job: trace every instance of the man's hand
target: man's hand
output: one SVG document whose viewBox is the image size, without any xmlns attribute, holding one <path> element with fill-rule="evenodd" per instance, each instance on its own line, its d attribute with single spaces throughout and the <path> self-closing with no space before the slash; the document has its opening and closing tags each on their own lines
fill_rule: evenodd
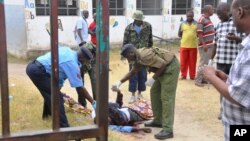
<svg viewBox="0 0 250 141">
<path fill-rule="evenodd" d="M 224 73 L 224 72 L 220 70 L 216 70 L 216 75 L 225 82 L 227 81 L 228 75 Z"/>
<path fill-rule="evenodd" d="M 216 71 L 215 68 L 214 68 L 210 66 L 203 66 L 201 69 L 201 71 L 202 75 L 205 80 L 210 81 L 209 78 L 210 80 L 211 76 L 215 76 L 216 75 Z"/>
<path fill-rule="evenodd" d="M 146 85 L 151 87 L 155 81 L 153 78 L 148 79 L 145 83 Z"/>
<path fill-rule="evenodd" d="M 208 48 L 209 47 L 205 44 L 202 46 L 205 52 L 207 52 Z"/>
<path fill-rule="evenodd" d="M 237 38 L 235 34 L 233 33 L 229 33 L 226 35 L 227 39 L 234 41 L 238 39 Z"/>
<path fill-rule="evenodd" d="M 119 88 L 122 83 L 120 82 L 122 81 L 118 81 L 114 84 L 113 84 L 111 89 L 116 92 L 120 91 Z"/>
</svg>

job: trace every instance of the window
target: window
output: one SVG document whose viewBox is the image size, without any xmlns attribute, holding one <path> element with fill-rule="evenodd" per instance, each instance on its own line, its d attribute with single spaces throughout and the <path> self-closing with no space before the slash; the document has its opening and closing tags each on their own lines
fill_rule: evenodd
<svg viewBox="0 0 250 141">
<path fill-rule="evenodd" d="M 78 6 L 77 2 L 79 1 L 75 0 L 58 0 L 58 15 L 69 16 L 73 15 L 77 15 L 78 11 Z M 35 1 L 36 5 L 36 15 L 39 16 L 43 16 L 50 15 L 50 1 L 48 0 L 37 0 Z"/>
<path fill-rule="evenodd" d="M 227 2 L 230 6 L 231 5 L 233 0 L 227 0 Z"/>
<path fill-rule="evenodd" d="M 214 8 L 215 11 L 218 4 L 218 0 L 202 0 L 202 8 L 206 5 L 212 5 Z"/>
<path fill-rule="evenodd" d="M 109 15 L 124 15 L 124 1 L 122 0 L 109 0 Z M 92 0 L 93 9 L 93 13 L 96 12 L 96 0 Z"/>
<path fill-rule="evenodd" d="M 137 10 L 139 10 L 143 11 L 144 15 L 161 15 L 162 13 L 162 0 L 137 0 L 136 7 L 137 5 Z"/>
<path fill-rule="evenodd" d="M 186 14 L 187 11 L 192 9 L 192 0 L 172 0 L 172 15 L 185 14 Z"/>
</svg>

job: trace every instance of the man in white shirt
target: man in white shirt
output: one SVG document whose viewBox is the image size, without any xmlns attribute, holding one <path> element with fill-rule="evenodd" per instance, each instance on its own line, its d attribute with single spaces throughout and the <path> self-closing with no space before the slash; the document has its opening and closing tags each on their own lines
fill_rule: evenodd
<svg viewBox="0 0 250 141">
<path fill-rule="evenodd" d="M 90 13 L 86 10 L 83 10 L 81 13 L 81 17 L 77 20 L 74 33 L 75 35 L 75 39 L 77 43 L 79 46 L 79 47 L 83 45 L 87 42 L 89 41 L 88 38 L 88 24 L 86 19 L 88 18 L 89 14 Z"/>
</svg>

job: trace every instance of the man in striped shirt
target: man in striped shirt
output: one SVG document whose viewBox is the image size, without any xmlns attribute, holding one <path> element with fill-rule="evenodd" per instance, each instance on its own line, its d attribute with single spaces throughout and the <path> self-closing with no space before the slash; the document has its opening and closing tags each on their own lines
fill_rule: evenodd
<svg viewBox="0 0 250 141">
<path fill-rule="evenodd" d="M 199 19 L 198 22 L 198 27 L 197 31 L 199 39 L 198 49 L 200 57 L 199 66 L 197 73 L 196 81 L 195 84 L 200 87 L 204 86 L 203 82 L 202 84 L 203 79 L 201 74 L 199 70 L 199 68 L 205 64 L 208 64 L 209 59 L 213 56 L 212 55 L 214 47 L 214 43 L 213 43 L 215 31 L 214 30 L 214 26 L 209 17 L 213 15 L 213 6 L 211 5 L 205 5 L 203 9 L 203 13 Z"/>
</svg>

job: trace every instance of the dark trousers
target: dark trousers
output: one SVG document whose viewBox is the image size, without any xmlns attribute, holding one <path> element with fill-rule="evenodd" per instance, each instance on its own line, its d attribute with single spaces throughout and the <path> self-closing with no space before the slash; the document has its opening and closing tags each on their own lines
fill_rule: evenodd
<svg viewBox="0 0 250 141">
<path fill-rule="evenodd" d="M 217 69 L 222 71 L 226 74 L 228 75 L 230 71 L 232 64 L 223 64 L 217 63 Z"/>
<path fill-rule="evenodd" d="M 37 87 L 44 99 L 44 103 L 43 112 L 42 118 L 45 119 L 51 116 L 51 79 L 50 74 L 46 73 L 44 66 L 37 61 L 36 60 L 30 63 L 29 63 L 26 69 L 26 72 L 36 87 Z M 62 94 L 60 92 L 59 97 L 60 117 L 60 127 L 69 127 L 68 121 L 66 116 L 64 106 L 64 102 Z"/>
<path fill-rule="evenodd" d="M 88 74 L 91 82 L 91 86 L 93 95 L 93 99 L 96 100 L 96 61 L 92 61 L 91 64 L 91 68 L 92 69 L 88 70 Z M 87 103 L 86 98 L 83 96 L 78 95 L 78 101 L 82 106 L 86 107 Z M 81 75 L 84 82 L 84 80 L 85 72 L 81 69 Z"/>
<path fill-rule="evenodd" d="M 140 91 L 144 91 L 146 90 L 146 86 L 145 83 L 147 80 L 147 72 L 145 67 L 143 67 L 140 71 L 136 72 L 138 73 L 136 74 L 132 77 L 129 80 L 129 91 L 132 92 L 136 92 L 137 90 Z M 132 68 L 131 64 L 130 66 L 129 64 L 129 70 L 133 69 Z"/>
<path fill-rule="evenodd" d="M 217 63 L 216 66 L 217 64 L 217 69 L 222 71 L 226 74 L 228 75 L 230 71 L 232 64 L 225 64 Z M 221 115 L 223 110 L 221 105 L 220 108 L 220 113 Z M 220 94 L 220 106 L 221 104 L 222 100 L 222 96 Z"/>
</svg>

